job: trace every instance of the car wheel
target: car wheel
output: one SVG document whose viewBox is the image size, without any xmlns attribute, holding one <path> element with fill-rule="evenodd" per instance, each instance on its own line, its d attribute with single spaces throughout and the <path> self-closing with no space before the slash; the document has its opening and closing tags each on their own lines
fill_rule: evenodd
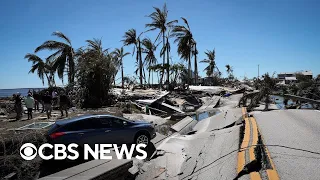
<svg viewBox="0 0 320 180">
<path fill-rule="evenodd" d="M 135 143 L 138 144 L 143 144 L 148 145 L 150 141 L 150 139 L 148 135 L 144 133 L 141 133 L 137 135 L 135 139 Z"/>
</svg>

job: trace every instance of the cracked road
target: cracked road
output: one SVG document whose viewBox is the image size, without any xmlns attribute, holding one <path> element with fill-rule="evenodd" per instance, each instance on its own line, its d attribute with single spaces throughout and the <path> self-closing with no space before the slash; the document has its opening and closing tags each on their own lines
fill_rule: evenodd
<svg viewBox="0 0 320 180">
<path fill-rule="evenodd" d="M 320 175 L 320 131 L 320 112 L 316 110 L 280 110 L 265 112 L 254 113 L 260 132 L 264 139 L 264 143 L 268 148 L 269 152 L 281 179 L 319 179 Z"/>
</svg>

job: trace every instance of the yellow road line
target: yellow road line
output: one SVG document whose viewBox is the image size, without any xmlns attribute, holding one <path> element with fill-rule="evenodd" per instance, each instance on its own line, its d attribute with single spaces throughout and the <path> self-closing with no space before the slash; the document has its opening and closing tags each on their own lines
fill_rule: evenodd
<svg viewBox="0 0 320 180">
<path fill-rule="evenodd" d="M 275 166 L 273 162 L 270 154 L 267 147 L 265 146 L 264 146 L 266 153 L 268 157 L 270 163 L 272 167 L 272 169 L 268 169 L 266 170 L 267 174 L 269 180 L 278 180 L 280 179 L 277 171 Z M 265 145 L 263 137 L 261 135 L 261 139 L 263 145 L 264 143 Z M 261 132 L 258 127 L 257 128 L 259 132 Z"/>
<path fill-rule="evenodd" d="M 238 152 L 238 167 L 237 172 L 238 174 L 242 171 L 244 167 L 246 162 L 245 161 L 245 151 L 242 151 Z"/>
<path fill-rule="evenodd" d="M 250 179 L 253 180 L 261 180 L 261 176 L 260 176 L 259 172 L 251 172 L 250 175 Z"/>
<path fill-rule="evenodd" d="M 247 111 L 245 107 L 242 107 L 242 113 L 243 119 L 247 118 Z"/>
<path fill-rule="evenodd" d="M 252 126 L 252 131 L 253 129 L 252 135 L 253 133 L 252 138 L 253 138 L 251 146 L 249 149 L 249 153 L 250 161 L 252 161 L 256 160 L 256 157 L 254 151 L 258 142 L 258 131 L 256 121 L 253 117 L 248 118 L 250 119 Z"/>
<path fill-rule="evenodd" d="M 247 118 L 245 118 L 245 127 L 244 136 L 241 146 L 241 150 L 238 154 L 238 166 L 237 171 L 238 173 L 243 170 L 244 167 L 246 162 L 245 161 L 245 148 L 247 148 L 249 144 L 250 136 L 250 126 L 249 119 Z"/>
<path fill-rule="evenodd" d="M 249 118 L 249 119 L 252 125 L 252 143 L 249 149 L 249 157 L 250 161 L 252 161 L 256 160 L 255 151 L 254 151 L 256 147 L 256 146 L 258 143 L 258 131 L 256 122 L 254 118 L 252 117 Z M 261 176 L 260 176 L 259 172 L 251 172 L 250 175 L 250 179 L 253 180 L 261 180 Z"/>
</svg>

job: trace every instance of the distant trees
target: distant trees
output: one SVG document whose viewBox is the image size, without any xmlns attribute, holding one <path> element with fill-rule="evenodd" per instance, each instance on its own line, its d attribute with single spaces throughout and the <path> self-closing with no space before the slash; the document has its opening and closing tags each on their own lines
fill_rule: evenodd
<svg viewBox="0 0 320 180">
<path fill-rule="evenodd" d="M 228 64 L 224 67 L 226 67 L 227 75 L 228 73 L 228 78 L 229 80 L 233 80 L 234 79 L 233 72 L 233 67 L 232 67 Z"/>
<path fill-rule="evenodd" d="M 204 70 L 206 71 L 206 75 L 209 77 L 212 77 L 214 75 L 215 69 L 216 67 L 217 71 L 217 74 L 220 75 L 221 75 L 221 73 L 216 65 L 215 58 L 215 49 L 211 50 L 213 51 L 207 50 L 205 53 L 207 57 L 207 59 L 201 60 L 200 63 L 207 63 L 208 65 Z"/>
<path fill-rule="evenodd" d="M 155 65 L 157 63 L 157 59 L 155 55 L 156 47 L 152 42 L 150 38 L 145 38 L 144 40 L 143 38 L 142 44 L 144 48 L 143 51 L 144 54 L 146 54 L 144 59 L 148 70 L 148 83 L 150 87 L 150 77 L 152 70 L 151 66 Z"/>
<path fill-rule="evenodd" d="M 255 96 L 251 97 L 251 101 L 247 109 L 250 110 L 257 106 L 258 103 L 262 100 L 264 101 L 265 105 L 264 111 L 265 110 L 266 112 L 269 108 L 270 100 L 270 95 L 275 91 L 277 86 L 277 82 L 275 78 L 267 73 L 262 76 L 262 80 L 257 80 L 256 83 L 257 83 L 256 85 L 258 88 L 259 92 L 253 95 Z"/>
<path fill-rule="evenodd" d="M 124 88 L 124 78 L 123 63 L 123 58 L 131 53 L 127 52 L 124 52 L 124 51 L 123 47 L 119 48 L 121 49 L 117 48 L 113 51 L 113 54 L 118 62 L 120 63 L 121 73 L 121 82 L 122 86 L 120 87 Z"/>
<path fill-rule="evenodd" d="M 124 46 L 133 45 L 134 47 L 132 55 L 134 55 L 134 54 L 136 50 L 136 62 L 138 65 L 139 74 L 140 84 L 142 87 L 143 83 L 143 68 L 142 51 L 140 36 L 144 33 L 141 33 L 138 37 L 135 29 L 129 29 L 125 34 L 123 37 L 123 40 Z"/>
</svg>

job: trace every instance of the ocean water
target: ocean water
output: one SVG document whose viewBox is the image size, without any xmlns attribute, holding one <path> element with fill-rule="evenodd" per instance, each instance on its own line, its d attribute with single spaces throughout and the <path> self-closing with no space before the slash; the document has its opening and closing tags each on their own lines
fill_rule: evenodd
<svg viewBox="0 0 320 180">
<path fill-rule="evenodd" d="M 284 100 L 284 98 L 280 96 L 272 96 L 272 98 L 276 99 L 275 102 L 276 106 L 280 109 L 284 109 L 285 106 L 283 102 Z M 303 103 L 301 106 L 301 108 L 306 109 L 313 109 L 312 105 L 308 103 Z M 295 104 L 291 99 L 288 101 L 288 105 L 293 105 Z"/>
<path fill-rule="evenodd" d="M 29 90 L 33 91 L 31 90 L 39 91 L 45 88 L 18 88 L 16 89 L 0 89 L 0 97 L 9 97 L 19 92 L 22 96 L 27 96 Z"/>
</svg>

